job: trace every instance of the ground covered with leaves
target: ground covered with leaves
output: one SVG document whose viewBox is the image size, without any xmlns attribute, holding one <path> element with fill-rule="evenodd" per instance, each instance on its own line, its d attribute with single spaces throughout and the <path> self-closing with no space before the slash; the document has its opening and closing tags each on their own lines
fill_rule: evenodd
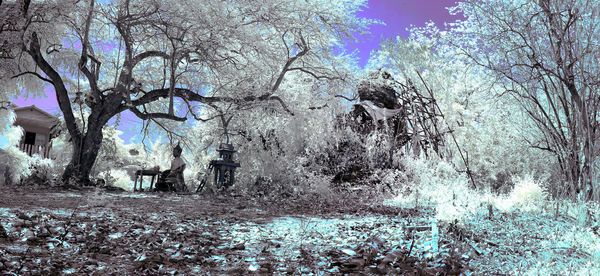
<svg viewBox="0 0 600 276">
<path fill-rule="evenodd" d="M 350 274 L 354 273 L 419 275 L 520 274 L 545 266 L 551 273 L 593 271 L 595 256 L 584 248 L 562 241 L 561 228 L 564 222 L 526 216 L 520 217 L 498 216 L 492 219 L 483 216 L 468 223 L 446 223 L 433 221 L 433 209 L 396 207 L 363 201 L 354 196 L 341 196 L 335 200 L 306 196 L 301 198 L 261 199 L 233 195 L 205 196 L 191 194 L 107 192 L 99 189 L 80 191 L 1 189 L 0 200 L 0 272 L 7 275 L 74 274 L 80 275 L 163 274 L 286 274 Z M 598 235 L 590 228 L 581 230 L 590 235 Z"/>
</svg>

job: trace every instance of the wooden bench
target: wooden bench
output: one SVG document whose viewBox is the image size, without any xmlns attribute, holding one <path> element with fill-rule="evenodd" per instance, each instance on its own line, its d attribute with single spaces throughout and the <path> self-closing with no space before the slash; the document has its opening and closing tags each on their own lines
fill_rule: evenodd
<svg viewBox="0 0 600 276">
<path fill-rule="evenodd" d="M 139 183 L 140 189 L 138 190 L 142 191 L 142 187 L 143 179 L 144 176 L 151 176 L 150 190 L 153 191 L 153 187 L 155 179 L 161 174 L 161 171 L 157 170 L 137 170 L 135 173 L 134 190 L 133 188 L 134 193 L 136 190 L 138 179 L 139 177 Z"/>
</svg>

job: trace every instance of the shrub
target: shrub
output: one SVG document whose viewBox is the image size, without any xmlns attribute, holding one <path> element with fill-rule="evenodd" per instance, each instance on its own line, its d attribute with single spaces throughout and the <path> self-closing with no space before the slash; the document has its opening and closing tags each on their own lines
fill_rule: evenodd
<svg viewBox="0 0 600 276">
<path fill-rule="evenodd" d="M 112 186 L 121 188 L 128 191 L 133 191 L 133 182 L 127 172 L 127 171 L 120 169 L 112 169 L 99 173 L 98 176 L 104 179 L 106 184 Z"/>
<path fill-rule="evenodd" d="M 517 178 L 513 181 L 515 184 L 513 189 L 510 195 L 509 200 L 513 207 L 517 208 L 524 211 L 528 211 L 535 210 L 543 206 L 547 198 L 547 194 L 546 192 L 539 182 L 535 181 L 531 176 Z"/>
<path fill-rule="evenodd" d="M 513 178 L 514 187 L 508 196 L 498 196 L 493 201 L 493 205 L 501 211 L 506 212 L 510 212 L 515 210 L 528 211 L 540 211 L 547 201 L 548 194 L 539 181 L 534 180 L 532 176 L 518 177 Z"/>
<path fill-rule="evenodd" d="M 17 146 L 24 132 L 22 128 L 17 126 L 10 126 L 4 131 L 3 135 L 6 140 L 5 150 L 2 150 L 0 158 L 2 168 L 1 171 L 3 182 L 6 184 L 15 183 L 36 184 L 49 185 L 54 184 L 54 161 L 44 158 L 37 154 L 33 156 L 29 156 L 24 152 L 20 150 Z"/>
<path fill-rule="evenodd" d="M 37 185 L 52 186 L 56 184 L 55 180 L 56 178 L 54 172 L 55 165 L 52 159 L 44 158 L 38 154 L 36 154 L 30 157 L 28 156 L 25 157 L 25 161 L 28 165 L 28 170 L 24 171 L 21 175 L 22 183 L 24 184 Z"/>
<path fill-rule="evenodd" d="M 398 196 L 392 200 L 393 204 L 399 204 L 417 208 L 422 207 L 435 208 L 436 212 L 436 219 L 449 222 L 454 221 L 461 221 L 476 212 L 480 206 L 482 198 L 481 194 L 469 188 L 469 181 L 466 175 L 455 170 L 452 164 L 435 157 L 429 159 L 415 158 L 407 156 L 403 156 L 399 161 L 404 169 L 401 173 L 396 174 L 398 181 L 403 181 L 394 186 L 399 192 Z"/>
</svg>

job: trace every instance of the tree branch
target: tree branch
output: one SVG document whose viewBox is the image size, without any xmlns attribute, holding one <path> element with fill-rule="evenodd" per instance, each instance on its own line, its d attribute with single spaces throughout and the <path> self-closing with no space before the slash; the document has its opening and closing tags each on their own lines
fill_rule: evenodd
<svg viewBox="0 0 600 276">
<path fill-rule="evenodd" d="M 190 103 L 187 99 L 183 98 L 182 98 L 186 104 L 187 105 L 189 114 L 191 114 L 194 119 L 198 121 L 206 122 L 212 120 L 221 115 L 216 115 L 209 117 L 206 119 L 201 118 L 201 117 L 194 112 L 192 107 Z"/>
<path fill-rule="evenodd" d="M 324 105 L 320 106 L 314 106 L 307 108 L 310 110 L 317 110 L 322 109 L 329 106 L 328 105 L 326 102 Z"/>
<path fill-rule="evenodd" d="M 100 64 L 99 61 L 88 54 L 88 48 L 90 48 L 89 39 L 89 33 L 91 24 L 95 1 L 93 0 L 90 3 L 88 14 L 86 21 L 84 32 L 84 36 L 82 42 L 82 46 L 81 55 L 78 63 L 78 67 L 88 80 L 93 94 L 99 98 L 101 94 L 98 87 L 97 78 L 99 74 L 99 65 L 97 67 L 92 66 L 94 73 L 93 73 L 87 68 L 87 64 L 88 58 L 92 58 L 92 63 Z"/>
<path fill-rule="evenodd" d="M 331 80 L 342 79 L 339 77 L 335 77 L 323 75 L 318 75 L 304 68 L 296 67 L 292 68 L 289 68 L 288 71 L 293 71 L 295 70 L 303 72 L 310 75 L 316 79 L 320 80 L 321 79 L 326 79 Z"/>
<path fill-rule="evenodd" d="M 177 121 L 185 121 L 188 120 L 184 117 L 180 117 L 173 115 L 162 113 L 146 113 L 142 112 L 135 107 L 132 107 L 128 109 L 133 112 L 137 117 L 143 120 L 156 119 L 167 119 Z"/>
<path fill-rule="evenodd" d="M 226 102 L 236 104 L 259 101 L 275 101 L 279 102 L 286 112 L 290 113 L 293 117 L 294 114 L 280 97 L 266 94 L 261 96 L 248 96 L 243 98 L 221 97 L 208 97 L 200 95 L 191 90 L 183 88 L 175 88 L 173 92 L 175 96 L 186 100 L 199 102 L 207 104 Z M 141 97 L 131 102 L 133 107 L 150 103 L 169 96 L 169 92 L 170 88 L 166 88 L 162 89 L 156 89 L 150 91 Z M 129 106 L 121 105 L 117 112 L 121 112 L 130 108 Z"/>
<path fill-rule="evenodd" d="M 52 84 L 54 84 L 55 83 L 51 80 L 42 76 L 39 73 L 35 72 L 27 71 L 18 74 L 10 78 L 14 79 L 19 77 L 23 75 L 30 74 L 34 75 L 35 76 L 44 81 L 48 82 Z"/>
<path fill-rule="evenodd" d="M 165 59 L 171 59 L 171 56 L 165 53 L 166 52 L 151 50 L 153 51 L 147 51 L 139 54 L 134 57 L 133 58 L 131 62 L 131 67 L 134 67 L 140 62 L 144 59 L 150 57 L 162 57 Z"/>
<path fill-rule="evenodd" d="M 346 100 L 351 102 L 356 100 L 358 97 L 358 95 L 356 95 L 352 98 L 349 98 L 343 95 L 336 95 L 333 97 L 337 97 L 342 98 Z"/>
<path fill-rule="evenodd" d="M 280 97 L 271 95 L 266 97 L 263 95 L 264 96 L 257 97 L 253 96 L 244 98 L 245 101 L 256 101 L 273 100 L 278 101 L 280 104 L 284 109 L 287 112 L 291 115 L 294 116 L 294 113 L 289 109 L 285 103 Z"/>
<path fill-rule="evenodd" d="M 301 33 L 300 36 L 301 43 L 299 46 L 303 49 L 293 57 L 289 58 L 288 59 L 284 65 L 275 83 L 271 88 L 271 92 L 275 92 L 278 88 L 283 80 L 285 74 L 289 71 L 289 67 L 299 58 L 303 56 L 308 53 L 309 49 L 309 47 L 302 35 Z"/>
<path fill-rule="evenodd" d="M 47 61 L 43 57 L 40 48 L 39 39 L 36 32 L 31 33 L 31 39 L 30 46 L 27 52 L 41 69 L 53 83 L 58 103 L 61 110 L 64 116 L 67 127 L 72 138 L 76 140 L 81 139 L 81 133 L 77 126 L 75 118 L 72 112 L 72 107 L 69 99 L 67 90 L 61 77 Z"/>
</svg>

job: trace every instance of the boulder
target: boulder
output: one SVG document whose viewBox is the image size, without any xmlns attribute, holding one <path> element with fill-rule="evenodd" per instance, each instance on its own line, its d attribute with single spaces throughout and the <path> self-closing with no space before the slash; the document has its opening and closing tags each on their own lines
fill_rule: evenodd
<svg viewBox="0 0 600 276">
<path fill-rule="evenodd" d="M 373 73 L 366 79 L 360 82 L 357 87 L 359 97 L 361 101 L 369 101 L 378 107 L 389 109 L 395 109 L 399 108 L 398 98 L 397 98 L 395 86 L 395 82 L 391 75 L 383 70 L 378 71 Z"/>
</svg>

